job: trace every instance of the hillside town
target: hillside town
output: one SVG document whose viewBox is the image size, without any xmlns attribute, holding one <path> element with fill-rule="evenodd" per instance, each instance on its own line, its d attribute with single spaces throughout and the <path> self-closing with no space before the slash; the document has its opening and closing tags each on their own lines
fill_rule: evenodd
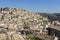
<svg viewBox="0 0 60 40">
<path fill-rule="evenodd" d="M 56 21 L 51 22 L 53 23 L 49 22 L 49 20 L 45 17 L 43 17 L 43 16 L 30 11 L 25 10 L 18 8 L 10 8 L 6 7 L 4 8 L 0 8 L 0 40 L 60 40 L 60 22 Z"/>
</svg>

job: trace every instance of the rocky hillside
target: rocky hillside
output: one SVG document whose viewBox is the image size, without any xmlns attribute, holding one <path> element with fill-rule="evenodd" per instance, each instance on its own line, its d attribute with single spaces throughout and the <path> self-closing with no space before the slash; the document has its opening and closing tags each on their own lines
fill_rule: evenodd
<svg viewBox="0 0 60 40">
<path fill-rule="evenodd" d="M 45 18 L 41 16 L 41 15 L 35 14 L 32 12 L 31 11 L 26 11 L 27 10 L 19 9 L 19 8 L 8 8 L 6 7 L 6 8 L 0 8 L 0 40 L 26 40 L 24 39 L 26 37 L 20 33 L 21 30 L 25 30 L 25 29 L 31 29 L 31 30 L 41 30 L 40 32 L 42 32 L 43 29 L 44 27 L 43 25 L 44 25 L 44 22 L 45 24 L 47 23 L 45 23 L 47 19 L 48 20 L 48 19 Z M 39 29 L 42 28 L 42 29 Z M 44 21 L 45 20 L 45 21 Z M 21 35 L 20 34 L 21 34 Z"/>
</svg>

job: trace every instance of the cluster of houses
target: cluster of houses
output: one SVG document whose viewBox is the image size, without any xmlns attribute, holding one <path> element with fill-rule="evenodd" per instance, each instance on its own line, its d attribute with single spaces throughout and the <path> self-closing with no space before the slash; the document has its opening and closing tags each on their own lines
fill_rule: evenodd
<svg viewBox="0 0 60 40">
<path fill-rule="evenodd" d="M 7 8 L 0 8 L 0 40 L 30 40 L 32 39 L 27 39 L 26 36 L 27 34 L 31 34 L 35 36 L 40 37 L 41 37 L 41 39 L 46 40 L 50 39 L 48 40 L 55 40 L 55 37 L 53 37 L 54 35 L 52 37 L 48 36 L 47 35 L 48 38 L 47 39 L 43 39 L 44 38 L 40 35 L 45 35 L 46 38 L 46 35 L 52 34 L 54 33 L 49 33 L 49 29 L 48 29 L 50 26 L 51 25 L 49 21 L 48 23 L 48 19 L 44 17 L 42 17 L 42 16 L 38 14 L 34 14 L 33 12 L 24 10 L 23 9 L 15 8 L 9 8 L 5 7 Z M 38 35 L 39 36 L 37 36 L 37 35 Z M 49 38 L 49 37 L 50 37 L 51 38 Z"/>
</svg>

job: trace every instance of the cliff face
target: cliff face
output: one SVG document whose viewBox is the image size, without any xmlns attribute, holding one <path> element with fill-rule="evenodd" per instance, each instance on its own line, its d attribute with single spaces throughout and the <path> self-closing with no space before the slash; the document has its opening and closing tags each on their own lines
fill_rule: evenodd
<svg viewBox="0 0 60 40">
<path fill-rule="evenodd" d="M 26 37 L 19 32 L 19 31 L 27 29 L 34 30 L 39 30 L 41 34 L 42 32 L 42 31 L 44 27 L 44 21 L 43 23 L 44 17 L 41 16 L 37 14 L 32 13 L 34 12 L 23 10 L 24 9 L 14 8 L 0 8 L 0 40 L 24 40 L 24 37 Z M 47 19 L 45 18 L 45 20 L 49 20 Z"/>
</svg>

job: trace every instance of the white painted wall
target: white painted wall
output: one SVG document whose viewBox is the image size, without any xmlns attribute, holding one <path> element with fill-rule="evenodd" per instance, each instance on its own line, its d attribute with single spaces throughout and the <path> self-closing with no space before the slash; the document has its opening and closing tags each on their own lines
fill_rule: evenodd
<svg viewBox="0 0 60 40">
<path fill-rule="evenodd" d="M 54 40 L 58 40 L 58 37 L 55 37 Z"/>
</svg>

